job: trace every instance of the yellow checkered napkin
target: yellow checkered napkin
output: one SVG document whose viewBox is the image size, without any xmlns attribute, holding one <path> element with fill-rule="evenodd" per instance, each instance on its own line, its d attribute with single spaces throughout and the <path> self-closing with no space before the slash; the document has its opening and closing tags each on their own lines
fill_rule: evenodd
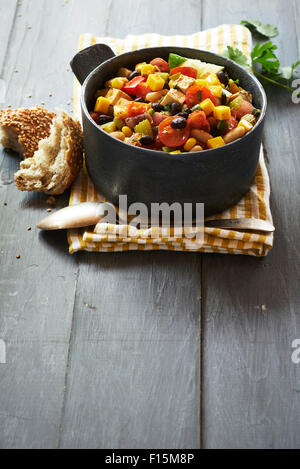
<svg viewBox="0 0 300 469">
<path fill-rule="evenodd" d="M 120 231 L 118 226 L 106 224 L 100 222 L 93 231 L 82 230 L 69 230 L 68 237 L 70 254 L 80 250 L 100 252 L 106 252 L 136 250 L 163 250 L 201 252 L 232 254 L 240 254 L 258 256 L 265 256 L 273 246 L 273 234 L 265 234 L 213 228 L 205 228 L 204 237 L 204 243 L 199 243 L 196 238 L 162 238 L 159 233 L 155 238 L 146 239 L 145 234 L 142 230 L 136 230 L 129 226 L 122 226 Z M 236 25 L 222 25 L 216 28 L 186 36 L 163 36 L 156 34 L 148 34 L 137 36 L 129 35 L 124 40 L 107 37 L 98 38 L 89 34 L 85 34 L 80 37 L 79 51 L 96 43 L 104 43 L 110 46 L 116 54 L 147 47 L 163 46 L 172 45 L 203 49 L 222 54 L 227 45 L 240 48 L 248 57 L 252 48 L 252 42 L 251 35 L 247 28 Z M 273 223 L 269 204 L 270 190 L 269 177 L 265 164 L 262 148 L 260 158 L 259 165 L 254 184 L 242 200 L 234 207 L 212 218 L 224 219 L 257 218 Z M 84 168 L 71 190 L 70 205 L 91 201 L 104 201 L 103 197 L 96 191 Z M 74 88 L 74 110 L 76 118 L 80 118 L 80 84 L 75 79 Z"/>
</svg>

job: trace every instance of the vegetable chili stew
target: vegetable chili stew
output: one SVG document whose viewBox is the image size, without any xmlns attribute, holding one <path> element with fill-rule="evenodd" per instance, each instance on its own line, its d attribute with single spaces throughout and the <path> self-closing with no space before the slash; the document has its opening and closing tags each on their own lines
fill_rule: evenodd
<svg viewBox="0 0 300 469">
<path fill-rule="evenodd" d="M 251 94 L 239 86 L 239 80 L 231 80 L 224 67 L 194 59 L 189 59 L 170 53 L 168 62 L 158 56 L 149 63 L 144 62 L 136 64 L 134 70 L 121 67 L 115 76 L 105 83 L 105 87 L 96 93 L 94 109 L 89 113 L 96 124 L 116 138 L 136 146 L 173 153 L 196 152 L 220 147 L 241 138 L 255 126 L 261 111 L 253 106 Z"/>
</svg>

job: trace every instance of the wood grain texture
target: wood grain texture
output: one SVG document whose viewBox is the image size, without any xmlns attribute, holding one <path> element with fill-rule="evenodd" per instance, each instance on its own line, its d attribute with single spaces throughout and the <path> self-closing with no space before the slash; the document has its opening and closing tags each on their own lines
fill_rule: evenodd
<svg viewBox="0 0 300 469">
<path fill-rule="evenodd" d="M 67 382 L 66 400 L 60 445 L 64 448 L 76 447 L 127 448 L 197 448 L 200 444 L 200 286 L 199 256 L 176 253 L 134 253 L 103 255 L 82 253 L 78 256 L 80 269 L 74 314 L 70 365 Z M 124 3 L 118 1 L 108 2 L 103 20 L 95 29 L 88 23 L 82 25 L 82 30 L 100 34 L 122 37 L 129 33 L 142 33 L 155 30 L 170 34 L 200 30 L 201 6 L 187 1 L 186 12 L 190 17 L 189 25 L 174 15 L 174 24 L 165 22 L 169 3 L 141 1 L 135 2 L 130 0 L 126 5 L 126 10 L 131 12 L 124 23 Z M 179 8 L 180 2 L 176 1 L 171 3 L 174 11 Z"/>
<path fill-rule="evenodd" d="M 1 399 L 0 404 L 0 447 L 72 447 L 172 447 L 200 447 L 200 285 L 199 256 L 176 253 L 134 253 L 106 255 L 86 253 L 68 257 L 64 234 L 37 234 L 35 230 L 27 233 L 27 225 L 34 225 L 45 214 L 45 196 L 18 193 L 12 183 L 18 160 L 1 152 L 1 189 L 2 266 L 10 266 L 2 270 L 2 295 L 6 294 L 8 282 L 14 282 L 5 309 L 1 313 L 6 322 L 2 322 L 0 334 L 8 343 L 8 364 L 0 370 Z M 51 110 L 58 106 L 70 109 L 73 76 L 67 71 L 69 61 L 76 51 L 80 33 L 90 31 L 96 34 L 111 34 L 121 37 L 130 32 L 144 32 L 144 27 L 136 25 L 142 16 L 148 24 L 148 31 L 166 29 L 165 19 L 152 14 L 153 5 L 142 2 L 128 2 L 135 14 L 123 21 L 123 2 L 86 1 L 84 10 L 81 1 L 73 0 L 63 6 L 61 1 L 27 0 L 21 7 L 22 16 L 14 25 L 8 54 L 5 64 L 5 78 L 10 83 L 6 104 L 28 106 L 44 102 Z M 189 1 L 187 9 L 192 19 L 190 23 L 195 31 L 200 29 L 200 7 Z M 187 23 L 177 20 L 169 27 L 169 33 L 188 32 Z M 58 199 L 58 208 L 68 203 L 66 196 Z M 14 259 L 17 253 L 21 254 L 21 260 Z M 157 10 L 161 2 L 155 1 Z"/>
<path fill-rule="evenodd" d="M 0 367 L 0 448 L 51 448 L 57 446 L 64 395 L 64 389 L 77 276 L 76 260 L 67 255 L 67 245 L 64 232 L 51 237 L 41 234 L 34 228 L 38 220 L 47 213 L 46 197 L 42 195 L 26 194 L 17 191 L 13 182 L 13 176 L 19 165 L 18 157 L 5 153 L 1 148 L 0 159 L 0 302 L 0 336 L 7 344 L 7 364 Z M 22 16 L 15 16 L 15 23 L 9 35 L 10 39 L 3 77 L 8 86 L 6 103 L 16 107 L 33 105 L 47 99 L 52 109 L 65 95 L 63 88 L 68 89 L 72 81 L 65 70 L 64 58 L 60 54 L 61 48 L 55 54 L 64 70 L 55 88 L 59 98 L 51 103 L 44 84 L 48 75 L 52 77 L 49 81 L 53 84 L 53 69 L 56 65 L 55 60 L 49 60 L 55 49 L 55 35 L 60 24 L 54 21 L 48 33 L 52 40 L 47 42 L 44 36 L 44 15 L 47 10 L 45 2 L 25 2 L 18 9 Z M 60 199 L 59 204 L 65 205 L 67 197 Z M 32 91 L 33 95 L 32 101 L 26 96 Z M 31 225 L 32 231 L 26 230 Z"/>
<path fill-rule="evenodd" d="M 277 229 L 274 249 L 266 259 L 260 260 L 246 257 L 167 253 L 79 254 L 70 258 L 64 233 L 41 233 L 26 230 L 46 214 L 45 196 L 19 193 L 12 182 L 19 160 L 0 150 L 0 337 L 7 342 L 7 365 L 0 365 L 0 448 L 198 448 L 202 433 L 202 446 L 209 448 L 299 448 L 299 413 L 300 367 L 291 363 L 292 341 L 300 336 L 299 305 L 299 221 L 297 217 L 299 202 L 299 107 L 291 103 L 289 95 L 267 87 L 270 108 L 265 134 L 265 141 L 272 183 L 272 205 Z M 126 10 L 122 0 L 85 0 L 71 0 L 63 5 L 62 0 L 26 0 L 16 9 L 16 1 L 0 0 L 1 77 L 8 85 L 6 104 L 15 107 L 45 103 L 50 109 L 71 107 L 73 77 L 69 69 L 69 60 L 75 54 L 79 35 L 83 32 L 121 37 L 152 31 L 164 34 L 187 34 L 223 23 L 258 18 L 264 22 L 277 24 L 281 32 L 278 42 L 282 60 L 288 64 L 299 57 L 299 0 L 290 0 L 288 10 L 284 1 L 272 0 L 272 9 L 266 0 L 231 0 L 226 3 L 216 0 L 213 5 L 208 1 L 184 1 L 184 14 L 180 0 L 126 1 Z M 58 199 L 58 208 L 67 204 L 67 195 Z"/>
<path fill-rule="evenodd" d="M 299 204 L 299 161 L 297 149 L 300 143 L 298 127 L 299 117 L 299 105 L 292 104 L 290 94 L 266 86 L 269 102 L 269 110 L 265 133 L 265 142 L 272 185 L 272 206 L 276 228 L 274 249 L 266 259 L 259 260 L 250 258 L 223 256 L 203 256 L 203 333 L 204 337 L 203 360 L 203 444 L 207 448 L 299 448 L 300 369 L 291 362 L 292 341 L 300 336 L 300 326 L 299 311 L 300 299 L 298 283 L 299 275 L 299 220 L 297 216 Z M 212 13 L 209 1 L 204 1 L 204 26 L 215 25 L 221 22 L 238 22 L 243 19 L 259 19 L 263 22 L 279 25 L 280 36 L 274 40 L 279 46 L 281 60 L 286 65 L 296 61 L 299 54 L 297 39 L 299 32 L 295 8 L 299 2 L 289 2 L 289 8 L 280 0 L 272 0 L 272 8 L 267 7 L 269 2 L 261 1 L 243 2 L 235 0 L 229 1 L 224 9 L 224 2 L 217 0 Z"/>
<path fill-rule="evenodd" d="M 3 68 L 4 62 L 6 57 L 8 53 L 8 49 L 10 41 L 9 41 L 12 29 L 17 12 L 18 7 L 17 4 L 17 0 L 2 0 L 0 7 L 0 42 L 1 46 L 0 51 L 0 78 L 2 78 Z"/>
<path fill-rule="evenodd" d="M 78 283 L 81 287 L 76 298 L 75 312 L 65 411 L 62 428 L 60 447 L 95 448 L 199 448 L 199 404 L 200 332 L 199 313 L 200 290 L 196 291 L 200 280 L 200 274 L 197 270 L 197 256 L 191 255 L 188 263 L 184 255 L 170 257 L 166 252 L 141 256 L 102 256 L 97 263 L 91 263 L 87 256 L 81 256 L 81 267 Z"/>
</svg>

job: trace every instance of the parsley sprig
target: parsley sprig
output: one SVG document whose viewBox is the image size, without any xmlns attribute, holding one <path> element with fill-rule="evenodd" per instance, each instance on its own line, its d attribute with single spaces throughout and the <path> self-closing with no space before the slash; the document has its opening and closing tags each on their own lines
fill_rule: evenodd
<svg viewBox="0 0 300 469">
<path fill-rule="evenodd" d="M 230 45 L 224 53 L 224 55 L 242 66 L 250 69 L 256 76 L 273 84 L 289 90 L 292 94 L 295 90 L 291 86 L 291 81 L 295 72 L 300 65 L 300 60 L 290 66 L 282 67 L 278 58 L 275 52 L 279 47 L 270 40 L 264 43 L 260 42 L 256 44 L 251 53 L 250 64 L 248 59 L 241 50 L 232 48 Z M 278 34 L 278 30 L 275 26 L 269 25 L 264 26 L 260 24 L 260 26 L 264 32 L 264 35 L 270 37 Z M 246 22 L 252 25 L 256 22 Z M 242 21 L 242 24 L 247 23 Z M 257 31 L 261 34 L 261 31 Z"/>
</svg>

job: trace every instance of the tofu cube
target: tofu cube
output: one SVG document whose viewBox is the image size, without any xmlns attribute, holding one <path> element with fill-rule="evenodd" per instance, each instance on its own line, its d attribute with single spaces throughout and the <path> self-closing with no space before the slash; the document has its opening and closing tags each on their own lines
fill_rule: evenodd
<svg viewBox="0 0 300 469">
<path fill-rule="evenodd" d="M 165 106 L 168 104 L 170 104 L 176 102 L 182 105 L 184 104 L 185 100 L 185 94 L 175 89 L 172 89 L 168 91 L 168 92 L 161 102 L 162 105 Z"/>
<path fill-rule="evenodd" d="M 114 117 L 123 118 L 127 118 L 128 116 L 128 107 L 130 103 L 130 102 L 128 99 L 120 98 L 117 102 L 114 107 Z"/>
<path fill-rule="evenodd" d="M 177 88 L 184 93 L 195 83 L 195 79 L 191 77 L 186 76 L 181 74 L 179 78 L 173 82 L 173 88 Z"/>
<path fill-rule="evenodd" d="M 119 100 L 119 99 L 123 98 L 129 101 L 132 101 L 132 98 L 128 95 L 120 90 L 115 88 L 111 88 L 108 92 L 106 96 L 106 97 L 110 102 L 110 104 L 114 106 Z"/>
</svg>

